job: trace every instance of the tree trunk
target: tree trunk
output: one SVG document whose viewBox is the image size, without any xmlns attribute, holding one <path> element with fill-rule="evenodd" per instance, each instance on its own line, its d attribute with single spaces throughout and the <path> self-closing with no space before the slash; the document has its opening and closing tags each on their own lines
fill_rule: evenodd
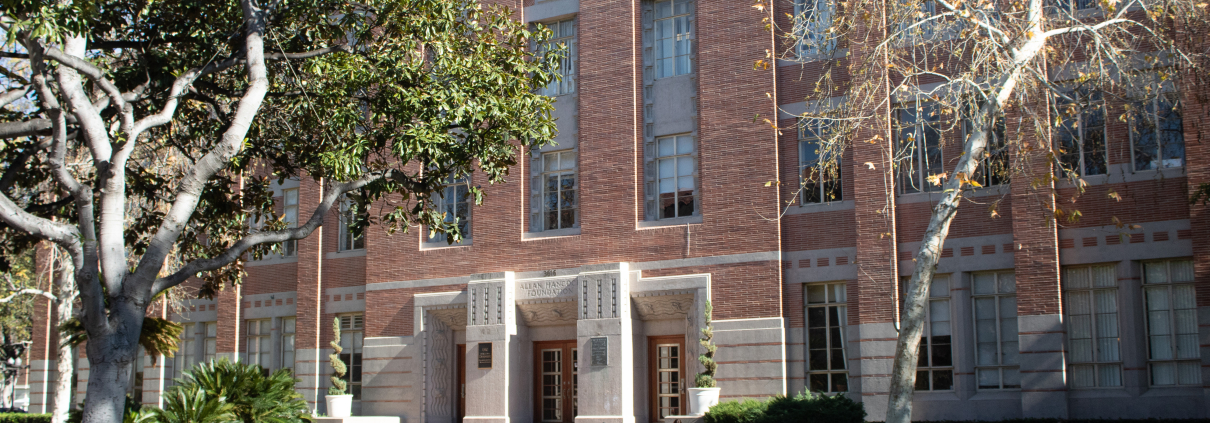
<svg viewBox="0 0 1210 423">
<path fill-rule="evenodd" d="M 917 253 L 915 266 L 904 301 L 901 323 L 897 341 L 892 372 L 886 423 L 909 423 L 911 419 L 911 402 L 913 396 L 921 337 L 923 332 L 928 293 L 945 240 L 961 200 L 964 181 L 962 175 L 969 179 L 977 169 L 979 158 L 983 157 L 991 127 L 1000 109 L 996 101 L 987 101 L 980 109 L 977 120 L 983 122 L 965 143 L 963 155 L 953 173 L 946 178 L 942 199 L 933 209 L 928 227 Z"/>
<path fill-rule="evenodd" d="M 56 377 L 53 392 L 52 423 L 66 423 L 72 404 L 72 379 L 74 375 L 75 359 L 72 347 L 65 342 L 60 334 L 56 362 Z M 74 281 L 75 273 L 71 260 L 60 260 L 63 264 L 62 268 L 58 274 L 58 300 L 56 306 L 56 321 L 61 324 L 71 319 L 74 302 L 77 293 Z"/>
<path fill-rule="evenodd" d="M 110 298 L 109 332 L 102 334 L 89 333 L 86 350 L 90 366 L 90 371 L 84 406 L 83 423 L 111 423 L 123 421 L 125 398 L 138 357 L 138 341 L 147 305 L 118 298 Z M 104 319 L 108 316 L 100 316 L 95 319 Z"/>
</svg>

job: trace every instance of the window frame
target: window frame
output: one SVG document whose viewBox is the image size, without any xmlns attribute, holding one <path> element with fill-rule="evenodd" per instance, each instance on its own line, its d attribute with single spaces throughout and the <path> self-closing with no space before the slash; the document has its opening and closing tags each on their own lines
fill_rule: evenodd
<svg viewBox="0 0 1210 423">
<path fill-rule="evenodd" d="M 1131 168 L 1133 172 L 1160 171 L 1166 169 L 1184 169 L 1187 164 L 1187 152 L 1183 126 L 1184 118 L 1182 111 L 1183 105 L 1179 95 L 1174 92 L 1163 92 L 1154 97 L 1134 102 L 1132 106 L 1138 109 L 1136 113 L 1132 113 L 1130 119 L 1130 146 Z M 1164 137 L 1159 135 L 1164 132 L 1160 124 L 1159 111 L 1162 100 L 1172 106 L 1171 113 L 1175 115 L 1181 127 L 1178 133 L 1180 137 L 1181 153 L 1180 164 L 1175 166 L 1165 166 L 1164 162 L 1169 161 L 1164 157 Z M 1140 169 L 1138 153 L 1139 147 L 1139 133 L 1136 129 L 1140 121 L 1149 120 L 1154 132 L 1155 148 L 1161 166 L 1145 169 Z M 1149 113 L 1145 103 L 1149 103 L 1154 113 Z"/>
<path fill-rule="evenodd" d="M 1173 282 L 1173 263 L 1186 262 L 1190 263 L 1190 274 L 1192 275 L 1193 259 L 1168 259 L 1142 262 L 1142 294 L 1144 317 L 1144 328 L 1146 335 L 1148 386 L 1155 387 L 1167 387 L 1198 386 L 1202 385 L 1200 349 L 1200 334 L 1197 330 L 1190 335 L 1195 337 L 1194 358 L 1178 358 L 1179 350 L 1176 316 L 1175 287 L 1188 287 L 1196 293 L 1195 280 Z M 1162 289 L 1167 293 L 1167 314 L 1169 329 L 1166 335 L 1153 335 L 1151 325 L 1151 311 L 1148 299 L 1149 291 L 1156 291 Z M 1172 358 L 1168 359 L 1153 359 L 1152 354 L 1152 341 L 1157 336 L 1168 336 L 1170 345 Z M 1170 363 L 1177 366 L 1174 374 L 1176 381 L 1172 384 L 1156 384 L 1154 365 Z M 1166 281 L 1160 282 L 1153 282 L 1149 280 L 1147 273 L 1147 266 L 1161 263 L 1166 267 Z M 1192 374 L 1196 380 L 1188 383 L 1180 383 L 1181 363 L 1193 363 L 1196 370 Z M 1195 301 L 1192 310 L 1192 320 L 1197 328 L 1197 306 Z"/>
<path fill-rule="evenodd" d="M 848 365 L 847 336 L 848 319 L 847 300 L 847 282 L 824 282 L 803 284 L 804 328 L 804 340 L 806 389 L 812 390 L 812 375 L 826 375 L 827 390 L 818 392 L 834 393 L 847 392 L 850 385 Z M 823 348 L 827 355 L 827 369 L 812 370 L 811 317 L 811 309 L 824 309 L 825 344 Z M 814 302 L 810 300 L 811 289 L 819 287 L 824 290 L 824 302 Z M 841 346 L 834 346 L 831 332 L 838 328 Z M 832 367 L 837 360 L 833 355 L 838 349 L 842 355 L 839 361 L 843 366 L 839 369 Z M 838 376 L 843 377 L 844 392 L 833 390 L 840 385 L 834 378 Z M 838 321 L 832 323 L 833 317 Z"/>
<path fill-rule="evenodd" d="M 299 188 L 286 188 L 282 190 L 283 198 L 283 208 L 282 217 L 286 223 L 288 228 L 294 228 L 298 226 L 299 197 Z M 283 242 L 281 246 L 283 257 L 297 257 L 297 240 L 288 240 Z M 293 199 L 290 198 L 292 193 Z"/>
<path fill-rule="evenodd" d="M 273 319 L 245 319 L 245 360 L 250 364 L 258 365 L 266 371 L 273 369 L 272 362 L 273 353 L 272 341 Z M 253 330 L 255 324 L 256 330 Z M 264 350 L 267 346 L 268 350 Z"/>
<path fill-rule="evenodd" d="M 1003 391 L 1021 389 L 1019 356 L 1020 354 L 1019 327 L 1016 336 L 1018 364 L 1006 364 L 1004 342 L 1004 322 L 1008 320 L 1002 311 L 1002 299 L 1012 296 L 1014 307 L 1017 303 L 1017 291 L 1015 281 L 1015 270 L 1002 270 L 1000 271 L 976 272 L 971 275 L 971 308 L 974 336 L 972 340 L 974 344 L 975 360 L 974 365 L 976 390 Z M 978 323 L 979 299 L 993 298 L 995 316 L 996 364 L 986 365 L 979 363 L 979 346 L 980 340 Z M 988 294 L 976 293 L 976 279 L 979 275 L 994 275 L 994 293 Z M 998 388 L 982 387 L 979 378 L 979 371 L 994 369 L 998 372 Z M 1001 278 L 1005 275 L 1013 275 L 1012 292 L 1001 292 Z M 1010 385 L 1005 383 L 1005 370 L 1017 370 L 1017 385 Z M 1017 310 L 1013 310 L 1012 325 L 1016 328 L 1018 316 Z"/>
<path fill-rule="evenodd" d="M 539 94 L 552 97 L 573 94 L 577 91 L 577 81 L 576 76 L 578 71 L 576 67 L 578 55 L 577 49 L 578 25 L 576 17 L 540 23 L 553 31 L 552 38 L 545 44 L 536 46 L 535 51 L 544 52 L 557 43 L 566 42 L 565 56 L 560 60 L 559 67 L 556 72 L 562 78 L 550 82 L 547 86 L 538 88 Z M 566 33 L 564 29 L 570 29 L 570 34 Z"/>
<path fill-rule="evenodd" d="M 532 181 L 533 185 L 531 198 L 535 203 L 531 205 L 530 221 L 531 232 L 541 232 L 571 229 L 580 227 L 580 210 L 579 205 L 580 183 L 578 161 L 578 151 L 574 149 L 561 150 L 539 153 L 534 162 L 536 169 L 536 176 Z M 557 177 L 557 184 L 554 194 L 557 200 L 553 211 L 556 217 L 556 228 L 547 227 L 548 221 L 547 215 L 552 212 L 548 198 L 552 193 L 549 189 L 548 178 Z M 563 207 L 563 192 L 570 192 L 571 202 L 570 206 Z M 564 212 L 570 212 L 572 223 L 564 225 Z M 568 178 L 571 182 L 571 188 L 564 189 L 562 182 Z M 552 169 L 548 170 L 546 165 L 553 159 L 555 164 Z"/>
<path fill-rule="evenodd" d="M 292 375 L 295 368 L 296 356 L 295 344 L 297 329 L 297 316 L 280 317 L 281 332 L 280 330 L 279 344 L 277 353 L 279 369 L 289 369 Z"/>
<path fill-rule="evenodd" d="M 913 389 L 917 391 L 944 392 L 951 392 L 956 390 L 955 386 L 957 381 L 955 377 L 956 370 L 954 349 L 955 343 L 953 294 L 953 274 L 935 274 L 930 284 L 925 310 L 924 327 L 921 337 L 920 352 L 918 352 L 916 385 Z M 933 304 L 943 302 L 949 313 L 949 319 L 944 322 L 949 325 L 950 339 L 948 344 L 950 361 L 950 365 L 935 365 L 933 352 L 936 344 L 932 335 L 934 323 Z M 948 389 L 934 389 L 935 382 L 934 372 L 944 372 L 949 371 L 950 385 Z M 906 302 L 906 292 L 910 280 L 910 276 L 901 277 L 901 296 Z M 926 382 L 928 387 L 921 388 L 920 372 L 927 372 Z M 944 287 L 939 291 L 937 285 L 940 279 L 944 281 Z M 922 360 L 927 361 L 927 365 L 919 364 Z"/>
<path fill-rule="evenodd" d="M 338 252 L 344 252 L 361 250 L 365 250 L 365 237 L 364 228 L 362 233 L 355 237 L 353 236 L 349 226 L 350 221 L 356 219 L 366 219 L 365 213 L 354 213 L 352 200 L 345 200 L 340 203 L 339 223 L 338 234 Z"/>
<path fill-rule="evenodd" d="M 653 79 L 660 79 L 692 74 L 694 70 L 693 54 L 695 35 L 694 9 L 697 3 L 692 0 L 663 0 L 653 2 L 652 17 L 652 41 Z M 671 21 L 672 36 L 660 38 L 661 33 L 660 26 L 663 21 Z M 672 51 L 670 55 L 660 56 L 664 49 L 660 41 L 672 38 Z M 659 13 L 660 5 L 668 2 L 669 15 L 661 17 Z M 685 32 L 676 32 L 676 26 L 679 19 L 684 19 Z M 684 54 L 677 54 L 676 44 L 684 40 Z M 672 71 L 667 75 L 663 75 L 664 63 L 671 63 Z M 678 13 L 676 10 L 679 5 L 687 3 L 683 12 Z M 680 61 L 683 56 L 685 63 L 685 69 L 680 69 Z"/>
<path fill-rule="evenodd" d="M 918 99 L 899 103 L 892 109 L 895 138 L 895 156 L 894 165 L 899 194 L 903 195 L 942 191 L 944 183 L 943 179 L 939 185 L 932 185 L 928 180 L 930 176 L 928 172 L 939 170 L 935 175 L 944 175 L 946 171 L 944 148 L 944 127 L 947 121 L 944 117 L 945 111 L 941 104 L 933 101 L 922 101 Z M 901 120 L 903 111 L 909 111 L 915 119 L 911 125 L 904 125 Z M 937 161 L 935 166 L 927 166 L 930 149 L 936 151 Z M 930 128 L 936 137 L 936 146 L 929 146 L 928 134 Z M 902 140 L 909 127 L 913 138 L 910 144 Z M 935 121 L 921 120 L 920 116 L 928 116 L 929 112 L 938 116 Z M 905 157 L 903 151 L 910 147 L 912 151 L 910 157 Z M 905 161 L 909 162 L 908 170 L 902 167 Z M 905 179 L 910 177 L 912 183 L 906 183 Z"/>
<path fill-rule="evenodd" d="M 836 47 L 836 39 L 830 39 L 821 43 L 819 39 L 826 38 L 831 28 L 832 19 L 837 13 L 836 3 L 826 0 L 794 0 L 793 30 L 795 34 L 795 54 L 802 60 L 816 58 L 824 56 Z M 808 8 L 808 4 L 814 7 Z M 804 16 L 810 13 L 810 17 Z M 810 43 L 806 40 L 810 38 Z M 821 5 L 823 9 L 821 14 Z"/>
<path fill-rule="evenodd" d="M 1109 171 L 1109 138 L 1107 128 L 1107 104 L 1104 98 L 1104 94 L 1098 90 L 1079 87 L 1065 89 L 1066 95 L 1076 97 L 1075 101 L 1070 101 L 1056 95 L 1052 112 L 1057 120 L 1055 135 L 1052 135 L 1052 142 L 1057 151 L 1062 149 L 1062 132 L 1070 132 L 1066 127 L 1068 118 L 1076 119 L 1075 126 L 1078 136 L 1075 143 L 1079 149 L 1078 155 L 1079 159 L 1075 174 L 1080 177 L 1107 175 Z M 1102 166 L 1104 173 L 1089 173 L 1086 159 L 1089 155 L 1099 153 L 1086 151 L 1087 135 L 1088 126 L 1084 125 L 1084 121 L 1087 109 L 1099 109 L 1100 118 L 1101 148 L 1099 152 L 1103 160 Z M 1065 116 L 1064 107 L 1072 103 L 1078 110 L 1073 116 Z M 1058 153 L 1058 163 L 1063 166 L 1068 166 L 1065 157 L 1074 153 Z M 1060 169 L 1061 175 L 1066 177 L 1065 169 Z"/>
<path fill-rule="evenodd" d="M 472 242 L 473 201 L 469 191 L 470 185 L 469 176 L 455 179 L 451 176 L 446 178 L 446 183 L 442 185 L 438 192 L 433 194 L 436 208 L 444 214 L 448 212 L 447 208 L 453 207 L 453 216 L 446 216 L 445 221 L 450 222 L 456 217 L 459 203 L 465 203 L 465 229 L 461 229 L 463 237 L 459 243 L 447 244 L 447 234 L 433 231 L 431 227 L 424 228 L 423 243 L 430 246 L 438 246 L 445 244 L 456 246 L 468 245 Z M 447 190 L 453 189 L 456 197 L 460 187 L 465 187 L 464 199 L 460 201 L 456 200 L 448 201 Z"/>
<path fill-rule="evenodd" d="M 203 352 L 202 356 L 204 357 L 203 363 L 209 363 L 217 358 L 217 321 L 213 321 L 209 322 L 201 322 L 205 331 L 203 338 Z"/>
<path fill-rule="evenodd" d="M 648 220 L 666 220 L 699 216 L 701 212 L 700 207 L 701 201 L 699 161 L 699 149 L 697 137 L 692 134 L 677 134 L 657 137 L 648 144 L 647 150 L 648 156 L 646 172 L 651 176 L 647 176 L 646 197 Z M 674 209 L 673 216 L 664 217 L 665 207 L 660 185 L 664 179 L 671 179 L 675 186 L 672 198 Z M 690 194 L 683 196 L 691 198 L 689 214 L 681 214 L 681 202 L 680 185 L 682 178 L 687 178 L 692 182 L 693 188 Z M 673 174 L 670 178 L 662 178 L 661 163 L 672 160 Z M 660 155 L 660 146 L 661 140 L 671 140 L 673 150 L 671 155 Z M 689 175 L 681 175 L 680 166 L 681 160 L 689 160 Z M 688 153 L 681 153 L 681 145 L 688 145 L 691 149 Z M 688 140 L 687 144 L 682 144 L 681 140 Z"/>
<path fill-rule="evenodd" d="M 977 181 L 985 187 L 1008 185 L 1011 181 L 1011 158 L 1009 154 L 1007 142 L 1007 127 L 1005 114 L 1001 111 L 995 118 L 989 139 L 985 148 L 986 157 L 980 159 Z M 972 117 L 974 109 L 982 106 L 983 101 L 968 101 L 964 107 L 965 108 L 962 119 L 963 142 L 974 133 L 974 125 Z M 998 175 L 993 170 L 993 164 L 1004 171 Z"/>
<path fill-rule="evenodd" d="M 338 342 L 342 348 L 340 358 L 346 365 L 347 369 L 346 378 L 347 388 L 346 392 L 353 395 L 353 400 L 357 401 L 361 400 L 363 377 L 363 366 L 365 330 L 364 323 L 364 313 L 343 313 L 336 316 L 340 321 L 341 329 L 341 338 Z M 351 345 L 346 346 L 345 339 L 347 335 L 351 341 Z"/>
<path fill-rule="evenodd" d="M 819 157 L 823 155 L 818 150 L 821 138 L 820 133 L 828 130 L 829 124 L 818 119 L 803 119 L 798 123 L 799 155 L 799 170 L 800 192 L 798 196 L 801 207 L 810 204 L 825 204 L 834 202 L 843 201 L 843 157 L 841 153 L 837 153 L 835 171 L 835 178 L 831 178 L 825 162 L 833 159 Z M 813 144 L 817 148 L 813 160 L 809 162 L 806 160 L 808 148 Z M 820 175 L 819 181 L 808 183 L 807 169 L 813 170 L 814 175 Z M 807 185 L 815 185 L 809 191 Z M 811 127 L 818 128 L 812 131 Z"/>
<path fill-rule="evenodd" d="M 1065 338 L 1068 354 L 1066 354 L 1068 379 L 1073 389 L 1119 389 L 1123 387 L 1124 379 L 1121 339 L 1122 315 L 1120 287 L 1117 281 L 1116 266 L 1112 264 L 1092 264 L 1094 265 L 1066 266 L 1062 269 L 1062 292 L 1066 334 Z M 1074 360 L 1076 348 L 1073 344 L 1073 327 L 1077 315 L 1071 314 L 1074 309 L 1070 304 L 1076 293 L 1087 293 L 1089 313 L 1089 339 L 1092 361 L 1078 361 Z M 1114 314 L 1116 335 L 1113 339 L 1117 349 L 1117 361 L 1105 360 L 1099 342 L 1109 335 L 1100 335 L 1102 315 L 1107 313 L 1102 312 L 1096 300 L 1096 295 L 1100 292 L 1113 292 L 1115 309 Z M 1074 374 L 1078 366 L 1091 366 L 1094 378 L 1094 386 L 1074 386 L 1077 379 Z M 1117 367 L 1117 385 L 1106 385 L 1102 379 L 1101 369 L 1107 367 Z M 1074 272 L 1087 271 L 1087 287 L 1072 287 Z M 1099 269 L 1106 270 L 1113 285 L 1102 286 L 1097 284 L 1095 272 Z"/>
</svg>

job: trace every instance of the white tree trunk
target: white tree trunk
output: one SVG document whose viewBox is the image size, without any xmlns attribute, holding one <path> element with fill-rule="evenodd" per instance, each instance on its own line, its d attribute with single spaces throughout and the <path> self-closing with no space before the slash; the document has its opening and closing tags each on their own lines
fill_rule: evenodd
<svg viewBox="0 0 1210 423">
<path fill-rule="evenodd" d="M 56 359 L 56 377 L 54 382 L 53 393 L 52 423 L 65 423 L 72 404 L 72 379 L 74 375 L 75 361 L 71 346 L 62 340 L 61 334 Z M 74 269 L 70 260 L 61 260 L 63 266 L 57 276 L 58 286 L 58 300 L 56 306 L 56 321 L 61 324 L 72 318 L 73 306 L 77 293 L 74 281 Z"/>
</svg>

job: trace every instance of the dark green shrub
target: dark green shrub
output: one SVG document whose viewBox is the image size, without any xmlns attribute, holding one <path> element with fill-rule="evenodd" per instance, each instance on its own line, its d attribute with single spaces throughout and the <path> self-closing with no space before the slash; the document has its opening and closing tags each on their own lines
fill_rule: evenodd
<svg viewBox="0 0 1210 423">
<path fill-rule="evenodd" d="M 0 423 L 51 423 L 51 414 L 35 414 L 13 413 L 0 413 Z"/>
<path fill-rule="evenodd" d="M 808 393 L 803 393 L 792 397 L 776 396 L 764 401 L 751 400 L 723 402 L 711 408 L 704 417 L 705 423 L 863 423 L 866 415 L 863 405 L 850 399 L 844 395 L 831 396 Z"/>
<path fill-rule="evenodd" d="M 732 401 L 722 402 L 710 408 L 704 416 L 705 423 L 758 423 L 764 416 L 768 404 L 764 401 L 748 399 L 741 401 Z"/>
<path fill-rule="evenodd" d="M 764 417 L 759 423 L 862 423 L 867 415 L 862 404 L 855 401 L 842 394 L 829 396 L 807 392 L 791 397 L 779 396 L 769 399 Z"/>
</svg>

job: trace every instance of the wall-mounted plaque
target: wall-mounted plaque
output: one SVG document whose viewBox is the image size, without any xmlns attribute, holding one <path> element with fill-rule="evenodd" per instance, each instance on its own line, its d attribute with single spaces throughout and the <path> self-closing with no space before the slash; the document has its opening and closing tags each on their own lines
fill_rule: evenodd
<svg viewBox="0 0 1210 423">
<path fill-rule="evenodd" d="M 488 342 L 478 344 L 478 369 L 491 369 L 493 360 L 492 343 Z"/>
<path fill-rule="evenodd" d="M 607 338 L 603 337 L 599 337 L 595 338 L 590 338 L 591 366 L 608 366 L 608 351 Z"/>
</svg>

